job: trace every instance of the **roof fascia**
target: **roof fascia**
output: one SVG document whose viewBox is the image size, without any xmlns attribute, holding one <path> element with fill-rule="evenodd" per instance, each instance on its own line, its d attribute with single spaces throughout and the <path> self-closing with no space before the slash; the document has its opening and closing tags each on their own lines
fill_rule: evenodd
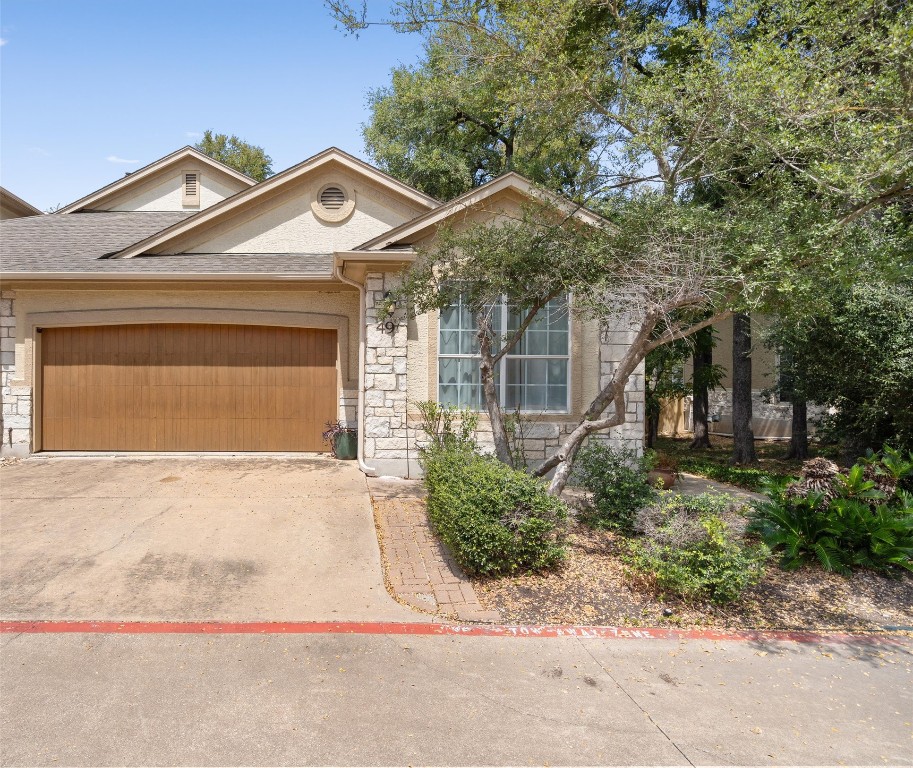
<svg viewBox="0 0 913 768">
<path fill-rule="evenodd" d="M 58 210 L 54 214 L 63 214 L 72 213 L 113 195 L 122 192 L 129 187 L 145 181 L 154 176 L 158 171 L 183 157 L 202 163 L 250 186 L 254 186 L 258 183 L 250 177 L 202 153 L 188 145 L 177 150 L 145 166 Z"/>
<path fill-rule="evenodd" d="M 510 189 L 517 191 L 531 200 L 536 198 L 545 199 L 584 222 L 596 226 L 604 226 L 611 223 L 586 207 L 580 206 L 565 198 L 537 188 L 531 181 L 514 172 L 508 172 L 479 187 L 473 189 L 434 210 L 427 212 L 356 247 L 355 251 L 372 251 L 381 250 L 402 240 L 407 237 L 463 211 L 469 210 L 477 206 L 485 200 L 503 191 Z"/>
<path fill-rule="evenodd" d="M 0 272 L 0 276 L 5 281 L 119 281 L 123 282 L 142 281 L 200 281 L 271 282 L 298 281 L 321 282 L 332 282 L 336 279 L 332 274 L 320 273 L 260 273 L 244 272 L 236 273 L 176 272 L 134 273 L 134 274 L 95 272 Z"/>
<path fill-rule="evenodd" d="M 354 172 L 366 175 L 377 183 L 419 205 L 433 210 L 441 205 L 438 201 L 392 178 L 360 160 L 336 148 L 332 147 L 300 163 L 277 174 L 251 188 L 219 202 L 200 212 L 120 251 L 113 258 L 132 258 L 147 252 L 212 221 L 218 217 L 266 196 L 278 193 L 282 186 L 318 169 L 327 163 L 335 161 Z"/>
<path fill-rule="evenodd" d="M 0 193 L 9 207 L 18 209 L 24 212 L 24 216 L 33 215 L 43 215 L 44 212 L 24 200 L 4 187 L 0 187 Z"/>
</svg>

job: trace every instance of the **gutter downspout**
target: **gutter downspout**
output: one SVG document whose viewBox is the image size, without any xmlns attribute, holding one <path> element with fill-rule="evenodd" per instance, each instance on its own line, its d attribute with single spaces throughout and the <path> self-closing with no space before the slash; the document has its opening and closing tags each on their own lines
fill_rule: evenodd
<svg viewBox="0 0 913 768">
<path fill-rule="evenodd" d="M 365 371 L 366 327 L 366 286 L 344 276 L 340 265 L 335 265 L 334 270 L 335 276 L 342 282 L 355 287 L 359 290 L 360 299 L 359 306 L 359 345 L 358 366 L 359 374 L 357 408 L 357 460 L 359 468 L 363 473 L 369 476 L 377 476 L 377 470 L 366 465 L 364 458 L 364 411 L 365 389 L 364 385 Z"/>
</svg>

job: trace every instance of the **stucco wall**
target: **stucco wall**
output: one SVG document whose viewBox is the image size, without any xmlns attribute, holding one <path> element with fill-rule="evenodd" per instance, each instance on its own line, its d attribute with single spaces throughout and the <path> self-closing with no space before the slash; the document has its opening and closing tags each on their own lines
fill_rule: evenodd
<svg viewBox="0 0 913 768">
<path fill-rule="evenodd" d="M 176 171 L 153 186 L 146 187 L 138 192 L 115 200 L 103 207 L 107 210 L 116 211 L 175 211 L 204 209 L 248 187 L 242 183 L 216 179 L 213 175 L 202 168 L 200 184 L 200 208 L 187 208 L 182 203 L 182 191 L 183 177 L 181 171 Z"/>
<path fill-rule="evenodd" d="M 220 226 L 217 231 L 178 243 L 172 250 L 200 253 L 332 253 L 339 250 L 349 250 L 423 212 L 418 207 L 409 205 L 384 193 L 363 181 L 340 171 L 310 176 L 265 205 L 250 211 L 236 214 L 230 227 Z M 321 188 L 330 182 L 343 187 L 355 204 L 354 212 L 342 222 L 325 221 L 315 215 L 312 206 Z"/>
<path fill-rule="evenodd" d="M 777 354 L 763 343 L 763 334 L 769 322 L 762 316 L 752 316 L 752 388 L 758 390 L 770 389 L 777 384 Z M 713 362 L 723 367 L 725 371 L 720 385 L 728 389 L 732 386 L 731 372 L 732 358 L 733 320 L 729 318 L 713 326 L 716 333 L 716 345 L 713 350 Z M 692 361 L 689 357 L 685 364 L 685 375 L 687 381 L 693 373 Z"/>
<path fill-rule="evenodd" d="M 354 426 L 357 392 L 359 295 L 354 289 L 335 284 L 324 287 L 298 290 L 283 286 L 272 288 L 190 288 L 182 290 L 173 288 L 18 289 L 15 293 L 4 292 L 3 311 L 10 313 L 3 326 L 3 403 L 7 421 L 4 425 L 4 452 L 26 452 L 31 440 L 31 414 L 35 409 L 22 403 L 31 402 L 37 376 L 34 363 L 36 344 L 35 319 L 43 326 L 84 324 L 107 324 L 143 322 L 151 316 L 154 322 L 219 322 L 334 327 L 345 336 L 340 342 L 340 391 L 339 418 Z M 11 428 L 18 430 L 12 436 L 18 449 L 8 446 Z"/>
</svg>

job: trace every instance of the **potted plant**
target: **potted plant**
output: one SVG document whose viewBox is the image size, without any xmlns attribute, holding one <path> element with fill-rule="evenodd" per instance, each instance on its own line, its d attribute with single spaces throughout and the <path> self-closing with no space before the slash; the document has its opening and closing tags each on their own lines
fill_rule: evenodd
<svg viewBox="0 0 913 768">
<path fill-rule="evenodd" d="M 645 453 L 644 459 L 648 472 L 648 484 L 666 491 L 674 486 L 679 473 L 679 463 L 676 457 L 664 452 L 651 451 Z"/>
<path fill-rule="evenodd" d="M 357 430 L 346 426 L 337 420 L 326 423 L 327 428 L 322 434 L 323 440 L 330 445 L 335 459 L 351 460 L 357 458 Z"/>
</svg>

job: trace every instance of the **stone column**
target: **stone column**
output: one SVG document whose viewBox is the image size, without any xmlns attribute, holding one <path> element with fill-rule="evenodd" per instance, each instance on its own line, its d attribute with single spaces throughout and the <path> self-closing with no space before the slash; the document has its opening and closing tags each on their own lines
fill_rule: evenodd
<svg viewBox="0 0 913 768">
<path fill-rule="evenodd" d="M 0 421 L 0 455 L 9 456 L 25 456 L 30 452 L 31 436 L 32 392 L 29 386 L 16 386 L 16 324 L 14 311 L 15 291 L 3 290 L 0 294 L 0 399 L 2 399 L 2 421 Z"/>
<path fill-rule="evenodd" d="M 625 388 L 626 420 L 623 424 L 609 430 L 606 437 L 614 447 L 634 450 L 639 456 L 643 451 L 645 416 L 645 366 L 642 361 L 631 375 Z M 620 319 L 609 324 L 603 329 L 600 347 L 600 388 L 605 387 L 610 381 L 619 361 L 635 338 L 635 333 L 626 321 Z"/>
<path fill-rule="evenodd" d="M 411 462 L 414 467 L 417 456 L 414 435 L 410 434 L 407 422 L 407 323 L 401 308 L 391 316 L 384 312 L 385 295 L 400 286 L 401 278 L 394 273 L 367 273 L 366 278 L 366 317 L 364 451 L 366 463 L 377 470 L 378 474 L 406 476 Z"/>
</svg>

